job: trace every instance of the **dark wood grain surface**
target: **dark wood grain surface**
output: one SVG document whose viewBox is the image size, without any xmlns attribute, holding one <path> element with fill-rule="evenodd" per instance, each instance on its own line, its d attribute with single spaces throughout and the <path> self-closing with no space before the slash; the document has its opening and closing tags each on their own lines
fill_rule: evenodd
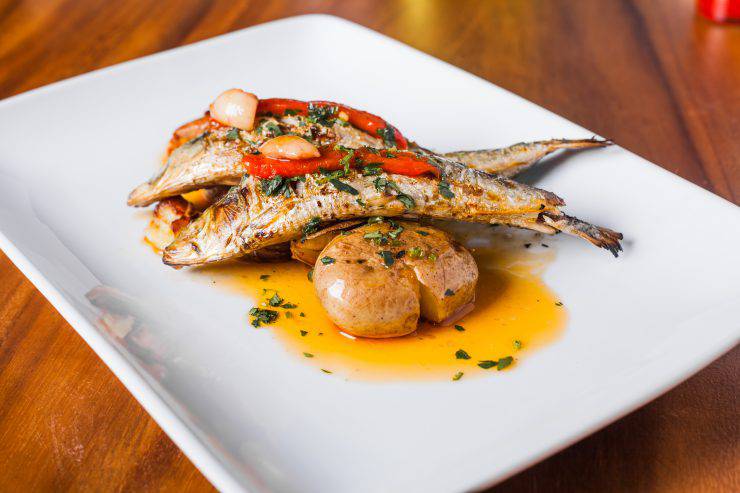
<svg viewBox="0 0 740 493">
<path fill-rule="evenodd" d="M 691 0 L 459 1 L 256 1 L 252 2 L 43 0 L 35 1 L 0 0 L 0 99 L 85 72 L 285 16 L 315 12 L 332 13 L 370 27 L 478 75 L 558 113 L 693 182 L 737 203 L 740 197 L 740 26 L 720 26 L 695 17 Z M 204 491 L 212 488 L 71 328 L 16 268 L 0 253 L 0 491 L 90 490 L 95 491 Z M 740 415 L 737 398 L 740 393 L 740 352 L 737 348 L 689 380 L 638 411 L 493 488 L 497 492 L 605 491 L 609 492 L 740 491 Z"/>
</svg>

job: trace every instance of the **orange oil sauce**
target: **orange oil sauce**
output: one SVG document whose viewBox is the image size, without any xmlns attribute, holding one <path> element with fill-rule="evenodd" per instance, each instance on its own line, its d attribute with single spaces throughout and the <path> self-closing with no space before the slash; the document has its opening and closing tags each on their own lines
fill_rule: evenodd
<svg viewBox="0 0 740 493">
<path fill-rule="evenodd" d="M 337 376 L 354 380 L 449 380 L 461 371 L 466 379 L 486 375 L 495 376 L 497 369 L 481 369 L 477 362 L 513 356 L 515 362 L 508 368 L 515 368 L 518 361 L 540 347 L 555 340 L 563 331 L 567 318 L 566 310 L 555 293 L 547 287 L 541 279 L 542 273 L 555 256 L 554 251 L 541 245 L 549 240 L 527 232 L 519 233 L 494 228 L 465 225 L 465 227 L 445 227 L 472 250 L 480 271 L 474 310 L 455 323 L 463 327 L 464 331 L 457 330 L 452 326 L 438 326 L 423 322 L 416 332 L 404 337 L 378 340 L 357 338 L 344 334 L 330 321 L 322 307 L 307 276 L 309 268 L 295 261 L 270 264 L 250 264 L 238 262 L 201 269 L 197 272 L 222 286 L 237 290 L 257 302 L 256 306 L 267 308 L 265 301 L 277 291 L 286 302 L 298 304 L 298 308 L 287 310 L 278 308 L 280 315 L 274 323 L 258 328 L 245 324 L 245 330 L 268 330 L 283 344 L 286 350 L 314 367 Z M 470 359 L 458 359 L 455 354 L 460 348 L 469 353 Z M 255 305 L 246 301 L 245 312 Z"/>
</svg>

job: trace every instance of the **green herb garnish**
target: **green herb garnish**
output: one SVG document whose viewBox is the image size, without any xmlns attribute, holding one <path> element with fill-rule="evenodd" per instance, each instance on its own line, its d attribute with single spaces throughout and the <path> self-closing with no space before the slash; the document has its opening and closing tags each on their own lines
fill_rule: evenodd
<svg viewBox="0 0 740 493">
<path fill-rule="evenodd" d="M 233 127 L 229 129 L 225 135 L 226 140 L 230 140 L 228 141 L 240 139 L 240 136 L 239 129 L 235 127 Z"/>
<path fill-rule="evenodd" d="M 458 331 L 465 331 L 465 328 L 461 325 L 454 325 L 454 329 Z"/>
<path fill-rule="evenodd" d="M 463 372 L 458 372 L 452 377 L 452 381 L 457 381 L 461 379 L 464 374 Z"/>
<path fill-rule="evenodd" d="M 283 299 L 279 296 L 277 292 L 268 300 L 268 305 L 275 307 L 280 306 L 280 305 L 283 301 Z"/>
<path fill-rule="evenodd" d="M 425 231 L 421 230 L 416 230 L 416 233 L 422 236 L 429 236 L 429 233 Z"/>
<path fill-rule="evenodd" d="M 321 258 L 321 260 L 322 264 L 327 265 L 335 263 L 335 259 L 331 257 L 327 256 L 325 256 Z"/>
<path fill-rule="evenodd" d="M 319 217 L 312 217 L 306 224 L 303 229 L 303 236 L 305 237 L 317 231 L 319 227 L 321 221 Z"/>
<path fill-rule="evenodd" d="M 390 267 L 394 264 L 395 260 L 393 255 L 391 251 L 384 250 L 377 253 L 382 257 L 385 267 L 389 268 Z"/>
<path fill-rule="evenodd" d="M 408 250 L 408 253 L 409 257 L 418 259 L 422 257 L 423 255 L 423 250 L 419 247 L 413 247 Z"/>
<path fill-rule="evenodd" d="M 484 369 L 489 369 L 495 367 L 498 363 L 498 361 L 490 360 L 483 360 L 478 362 L 478 366 Z"/>
<path fill-rule="evenodd" d="M 454 291 L 450 289 L 446 289 L 444 296 L 447 297 L 454 296 L 455 292 Z"/>
<path fill-rule="evenodd" d="M 389 124 L 385 127 L 377 130 L 378 135 L 382 138 L 384 142 L 387 147 L 396 147 L 396 141 L 394 129 Z"/>
<path fill-rule="evenodd" d="M 522 347 L 522 342 L 520 340 L 516 340 L 515 339 L 514 344 L 515 349 L 520 350 Z"/>
<path fill-rule="evenodd" d="M 382 164 L 380 163 L 370 163 L 363 167 L 361 171 L 364 176 L 373 176 L 378 175 L 382 172 L 381 168 Z"/>
<path fill-rule="evenodd" d="M 334 115 L 337 110 L 337 107 L 331 106 L 318 106 L 320 105 L 309 104 L 308 111 L 308 120 L 311 122 L 326 126 L 331 126 L 334 121 Z"/>
<path fill-rule="evenodd" d="M 455 355 L 456 359 L 463 359 L 467 360 L 470 359 L 470 355 L 464 350 L 462 349 L 460 349 L 456 351 Z"/>
<path fill-rule="evenodd" d="M 268 196 L 278 195 L 281 191 L 284 184 L 284 180 L 282 176 L 277 175 L 273 177 L 268 179 L 262 179 L 260 182 L 260 186 L 263 193 Z"/>
<path fill-rule="evenodd" d="M 334 178 L 329 180 L 329 181 L 337 190 L 348 193 L 352 195 L 359 195 L 359 191 L 353 187 L 348 184 Z"/>
<path fill-rule="evenodd" d="M 263 274 L 259 276 L 259 278 L 260 280 L 265 281 L 269 279 L 271 275 Z"/>
<path fill-rule="evenodd" d="M 438 184 L 438 189 L 440 193 L 443 197 L 447 199 L 451 199 L 454 198 L 454 193 L 451 191 L 449 183 L 445 181 L 440 181 Z"/>
<path fill-rule="evenodd" d="M 303 338 L 304 337 L 308 334 L 308 331 L 304 330 L 300 330 L 300 334 Z"/>
<path fill-rule="evenodd" d="M 512 356 L 508 356 L 498 360 L 497 366 L 496 366 L 498 371 L 500 371 L 506 368 L 512 364 L 514 359 Z"/>
<path fill-rule="evenodd" d="M 304 357 L 308 358 L 312 358 L 315 356 L 311 353 L 305 352 L 303 352 Z"/>
<path fill-rule="evenodd" d="M 259 327 L 263 324 L 269 324 L 275 321 L 278 317 L 278 312 L 273 310 L 256 308 L 257 307 L 253 307 L 249 312 L 250 316 L 254 317 L 251 323 L 254 327 Z"/>
<path fill-rule="evenodd" d="M 396 197 L 396 199 L 400 201 L 404 206 L 407 210 L 412 210 L 415 206 L 415 202 L 413 198 L 407 194 L 399 193 Z"/>
</svg>

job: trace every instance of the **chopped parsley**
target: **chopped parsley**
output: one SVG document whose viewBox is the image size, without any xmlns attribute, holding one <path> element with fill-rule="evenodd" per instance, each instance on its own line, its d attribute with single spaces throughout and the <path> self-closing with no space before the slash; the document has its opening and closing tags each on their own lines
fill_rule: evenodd
<svg viewBox="0 0 740 493">
<path fill-rule="evenodd" d="M 458 372 L 452 377 L 452 381 L 457 381 L 461 379 L 464 374 L 463 372 Z"/>
<path fill-rule="evenodd" d="M 364 239 L 371 240 L 379 240 L 383 238 L 383 234 L 379 231 L 373 231 L 371 232 L 365 233 L 363 236 Z"/>
<path fill-rule="evenodd" d="M 387 147 L 396 147 L 396 141 L 394 129 L 389 124 L 385 127 L 377 130 L 378 135 L 382 138 L 384 142 Z"/>
<path fill-rule="evenodd" d="M 429 236 L 429 233 L 425 231 L 421 230 L 416 230 L 416 233 L 420 235 L 421 236 Z"/>
<path fill-rule="evenodd" d="M 396 199 L 400 201 L 404 206 L 407 210 L 412 210 L 415 206 L 416 205 L 414 199 L 410 196 L 406 194 L 400 193 L 396 195 Z"/>
<path fill-rule="evenodd" d="M 255 327 L 259 327 L 263 324 L 270 324 L 274 322 L 278 317 L 278 312 L 274 310 L 264 309 L 254 307 L 249 311 L 249 315 L 253 317 L 253 319 L 250 324 Z"/>
<path fill-rule="evenodd" d="M 522 342 L 520 340 L 516 340 L 515 339 L 514 344 L 515 349 L 520 350 L 522 347 Z"/>
<path fill-rule="evenodd" d="M 514 359 L 512 356 L 507 356 L 498 360 L 483 360 L 478 362 L 478 366 L 484 369 L 490 369 L 496 367 L 497 371 L 501 371 L 509 366 L 513 363 Z"/>
<path fill-rule="evenodd" d="M 461 325 L 454 325 L 454 329 L 461 332 L 466 330 L 465 329 L 462 325 Z"/>
<path fill-rule="evenodd" d="M 382 163 L 370 163 L 363 167 L 361 171 L 364 176 L 372 176 L 379 175 L 382 171 L 381 169 Z"/>
<path fill-rule="evenodd" d="M 555 302 L 555 306 L 559 306 L 557 307 L 563 306 L 563 303 L 559 301 L 557 302 Z"/>
<path fill-rule="evenodd" d="M 261 274 L 259 278 L 260 280 L 265 281 L 269 279 L 270 277 L 270 275 L 266 274 Z"/>
<path fill-rule="evenodd" d="M 449 182 L 444 181 L 440 181 L 438 184 L 438 189 L 440 193 L 443 197 L 447 199 L 451 199 L 455 196 L 453 192 L 451 191 Z"/>
<path fill-rule="evenodd" d="M 435 253 L 432 252 L 431 254 L 430 252 L 427 258 L 432 261 L 436 261 L 438 257 Z"/>
<path fill-rule="evenodd" d="M 303 338 L 304 337 L 308 334 L 308 331 L 304 330 L 300 330 L 300 334 Z"/>
<path fill-rule="evenodd" d="M 282 132 L 280 128 L 276 123 L 272 121 L 266 120 L 260 126 L 260 130 L 265 133 L 269 134 L 270 136 L 275 137 L 282 135 Z"/>
<path fill-rule="evenodd" d="M 312 217 L 306 224 L 303 229 L 303 236 L 305 237 L 317 231 L 319 227 L 321 221 L 319 217 Z"/>
<path fill-rule="evenodd" d="M 391 251 L 385 250 L 381 251 L 377 253 L 382 257 L 385 267 L 389 268 L 390 267 L 394 264 L 395 260 L 393 255 Z"/>
<path fill-rule="evenodd" d="M 455 355 L 456 359 L 462 359 L 466 360 L 470 359 L 470 355 L 464 350 L 460 349 L 456 351 Z"/>
<path fill-rule="evenodd" d="M 268 196 L 284 195 L 285 197 L 289 197 L 293 195 L 293 191 L 290 186 L 290 182 L 299 181 L 300 177 L 284 179 L 281 175 L 277 175 L 271 178 L 260 180 L 260 187 L 263 193 Z"/>
<path fill-rule="evenodd" d="M 303 352 L 304 357 L 308 358 L 312 358 L 315 356 L 311 353 L 305 352 Z"/>
<path fill-rule="evenodd" d="M 308 119 L 311 123 L 315 123 L 326 126 L 331 126 L 334 122 L 334 115 L 338 108 L 334 106 L 322 106 L 311 103 L 308 108 Z"/>
<path fill-rule="evenodd" d="M 313 277 L 314 269 L 310 269 L 307 274 L 307 277 L 310 282 L 314 281 L 313 280 Z"/>
<path fill-rule="evenodd" d="M 361 199 L 360 198 L 356 198 L 355 200 L 357 204 L 361 206 L 362 207 L 366 207 L 366 203 Z"/>
<path fill-rule="evenodd" d="M 281 308 L 288 309 L 294 309 L 298 307 L 298 305 L 294 303 L 284 303 L 281 307 Z"/>
<path fill-rule="evenodd" d="M 348 193 L 352 195 L 359 195 L 359 191 L 350 185 L 339 180 L 335 178 L 328 180 L 337 190 Z"/>
<path fill-rule="evenodd" d="M 328 374 L 332 374 L 332 371 L 325 369 L 322 368 L 321 371 Z"/>
<path fill-rule="evenodd" d="M 289 108 L 284 111 L 284 116 L 293 116 L 298 114 L 299 113 L 298 110 L 292 109 Z"/>
<path fill-rule="evenodd" d="M 421 248 L 417 247 L 413 247 L 408 250 L 408 253 L 409 257 L 418 259 L 422 257 L 423 255 L 423 251 Z"/>
<path fill-rule="evenodd" d="M 344 173 L 348 175 L 350 167 L 350 162 L 355 152 L 353 149 L 342 148 L 340 149 L 348 152 L 339 160 L 339 164 L 342 165 Z"/>
<path fill-rule="evenodd" d="M 387 235 L 393 239 L 397 239 L 400 235 L 404 229 L 400 224 L 397 228 L 389 232 Z"/>
<path fill-rule="evenodd" d="M 240 136 L 239 129 L 235 127 L 231 127 L 227 132 L 225 136 L 226 140 L 236 140 L 240 139 Z"/>
<path fill-rule="evenodd" d="M 268 300 L 268 305 L 275 307 L 280 306 L 283 301 L 283 299 L 279 296 L 277 292 Z"/>
<path fill-rule="evenodd" d="M 444 296 L 447 297 L 454 296 L 456 292 L 450 289 L 446 289 Z"/>
<path fill-rule="evenodd" d="M 381 193 L 385 191 L 387 184 L 388 186 L 388 181 L 386 178 L 382 177 L 377 177 L 373 182 L 376 190 Z"/>
<path fill-rule="evenodd" d="M 331 257 L 327 256 L 325 256 L 321 258 L 321 260 L 322 264 L 327 265 L 335 263 L 335 259 Z"/>
</svg>

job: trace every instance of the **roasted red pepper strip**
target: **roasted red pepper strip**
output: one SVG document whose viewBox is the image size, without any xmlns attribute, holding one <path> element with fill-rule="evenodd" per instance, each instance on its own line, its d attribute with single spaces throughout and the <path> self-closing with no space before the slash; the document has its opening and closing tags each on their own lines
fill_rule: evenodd
<svg viewBox="0 0 740 493">
<path fill-rule="evenodd" d="M 259 100 L 257 114 L 263 114 L 270 113 L 276 116 L 280 116 L 284 115 L 286 110 L 293 111 L 304 116 L 308 115 L 309 105 L 315 106 L 337 108 L 335 116 L 340 112 L 346 113 L 348 117 L 348 122 L 357 128 L 375 137 L 383 138 L 379 131 L 383 131 L 389 127 L 393 132 L 395 143 L 395 147 L 402 150 L 408 148 L 408 143 L 404 136 L 398 130 L 383 119 L 373 114 L 336 103 L 327 101 L 315 101 L 307 102 L 291 99 L 272 98 Z"/>
<path fill-rule="evenodd" d="M 410 176 L 417 176 L 427 173 L 439 177 L 439 170 L 422 158 L 412 152 L 404 151 L 399 151 L 392 153 L 385 151 L 376 151 L 365 148 L 348 151 L 331 148 L 322 148 L 320 157 L 301 160 L 276 159 L 267 157 L 262 154 L 248 154 L 243 157 L 248 169 L 248 174 L 264 179 L 278 175 L 287 178 L 309 174 L 325 170 L 332 171 L 342 169 L 344 164 L 341 160 L 347 156 L 350 152 L 354 152 L 348 162 L 351 168 L 370 166 L 378 166 L 388 173 Z"/>
</svg>

